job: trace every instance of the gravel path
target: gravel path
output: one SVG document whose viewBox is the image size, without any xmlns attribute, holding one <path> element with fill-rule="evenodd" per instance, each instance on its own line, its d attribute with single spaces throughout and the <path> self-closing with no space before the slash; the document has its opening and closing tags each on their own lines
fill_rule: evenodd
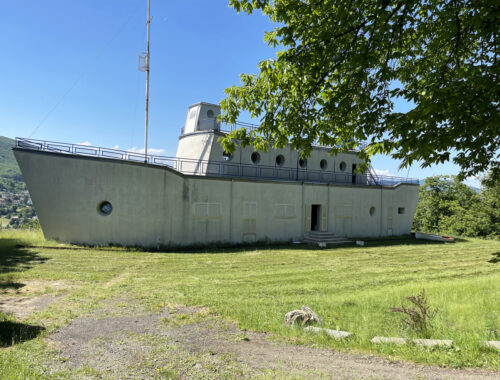
<svg viewBox="0 0 500 380">
<path fill-rule="evenodd" d="M 273 376 L 279 377 L 354 379 L 500 379 L 500 373 L 477 370 L 459 370 L 425 366 L 400 362 L 391 362 L 377 357 L 347 354 L 284 343 L 277 343 L 269 341 L 267 334 L 241 331 L 235 326 L 216 319 L 199 318 L 199 308 L 183 308 L 159 314 L 133 313 L 110 316 L 80 317 L 67 326 L 57 331 L 49 337 L 52 345 L 61 351 L 61 366 L 74 369 L 84 366 L 91 368 L 105 378 L 149 378 L 160 377 L 183 378 L 231 378 Z"/>
</svg>

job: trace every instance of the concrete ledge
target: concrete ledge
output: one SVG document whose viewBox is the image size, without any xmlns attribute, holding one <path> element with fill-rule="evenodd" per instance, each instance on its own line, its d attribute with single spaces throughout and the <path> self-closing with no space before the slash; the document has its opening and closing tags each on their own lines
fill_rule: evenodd
<svg viewBox="0 0 500 380">
<path fill-rule="evenodd" d="M 500 341 L 485 341 L 483 342 L 482 342 L 486 347 L 493 348 L 499 350 L 500 350 Z"/>
<path fill-rule="evenodd" d="M 393 337 L 381 337 L 375 336 L 371 341 L 371 343 L 378 344 L 386 343 L 391 344 L 406 344 L 406 340 L 405 338 Z"/>
<path fill-rule="evenodd" d="M 406 344 L 409 342 L 421 346 L 429 347 L 438 346 L 452 347 L 454 341 L 450 340 L 423 339 L 409 339 L 397 337 L 381 337 L 375 336 L 371 341 L 371 343 L 376 344 Z"/>
<path fill-rule="evenodd" d="M 352 333 L 344 331 L 328 329 L 326 328 L 322 328 L 311 326 L 304 328 L 305 331 L 309 331 L 319 333 L 324 332 L 330 336 L 336 339 L 344 339 L 349 337 L 353 334 Z"/>
<path fill-rule="evenodd" d="M 438 346 L 452 347 L 453 345 L 453 341 L 451 340 L 445 340 L 425 339 L 412 339 L 412 342 L 417 345 L 429 347 Z"/>
</svg>

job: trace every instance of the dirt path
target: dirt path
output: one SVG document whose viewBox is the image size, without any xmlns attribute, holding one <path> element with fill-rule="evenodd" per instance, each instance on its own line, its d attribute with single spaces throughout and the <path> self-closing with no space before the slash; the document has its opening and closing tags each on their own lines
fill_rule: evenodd
<svg viewBox="0 0 500 380">
<path fill-rule="evenodd" d="M 95 317 L 79 317 L 68 326 L 57 331 L 48 338 L 52 346 L 60 351 L 60 360 L 53 370 L 87 368 L 92 370 L 93 375 L 108 378 L 233 378 L 250 377 L 364 379 L 499 379 L 500 373 L 472 370 L 457 370 L 423 366 L 399 362 L 393 363 L 380 358 L 339 353 L 329 350 L 312 348 L 283 343 L 272 343 L 266 334 L 242 331 L 233 325 L 207 316 L 204 310 L 193 308 L 179 308 L 158 314 L 132 313 L 124 310 L 102 313 Z"/>
<path fill-rule="evenodd" d="M 23 320 L 33 313 L 39 311 L 43 310 L 55 302 L 61 299 L 67 292 L 71 288 L 67 283 L 56 281 L 38 281 L 35 280 L 24 283 L 16 283 L 4 290 L 0 295 L 0 312 L 14 315 L 16 319 Z M 50 294 L 42 294 L 45 292 L 50 292 Z"/>
</svg>

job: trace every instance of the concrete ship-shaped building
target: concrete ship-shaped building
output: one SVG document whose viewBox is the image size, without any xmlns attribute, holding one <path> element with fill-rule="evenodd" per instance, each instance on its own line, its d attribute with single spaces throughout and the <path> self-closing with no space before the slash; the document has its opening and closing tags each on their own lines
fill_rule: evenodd
<svg viewBox="0 0 500 380">
<path fill-rule="evenodd" d="M 228 155 L 217 141 L 224 132 L 217 120 L 221 108 L 217 105 L 201 102 L 190 107 L 180 136 L 176 157 L 146 156 L 134 153 L 110 149 L 17 138 L 14 151 L 31 196 L 45 237 L 59 241 L 92 245 L 113 244 L 132 246 L 176 246 L 220 242 L 234 244 L 243 242 L 300 240 L 310 235 L 354 237 L 373 237 L 409 234 L 418 198 L 418 180 L 377 176 L 370 172 L 359 174 L 354 171 L 361 161 L 353 151 L 332 156 L 328 155 L 328 148 L 314 147 L 309 158 L 301 160 L 297 151 L 288 148 L 257 153 L 252 147 L 240 148 Z"/>
</svg>

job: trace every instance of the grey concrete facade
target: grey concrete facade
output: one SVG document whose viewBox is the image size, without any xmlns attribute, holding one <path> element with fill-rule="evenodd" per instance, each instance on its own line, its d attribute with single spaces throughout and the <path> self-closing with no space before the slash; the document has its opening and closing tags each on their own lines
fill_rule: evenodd
<svg viewBox="0 0 500 380">
<path fill-rule="evenodd" d="M 315 147 L 307 161 L 301 161 L 297 152 L 288 147 L 278 150 L 270 149 L 266 152 L 254 152 L 253 147 L 239 148 L 230 156 L 223 150 L 217 139 L 224 135 L 217 120 L 221 108 L 217 105 L 202 102 L 189 107 L 175 158 L 160 158 L 143 163 L 137 161 L 145 158 L 135 154 L 131 157 L 125 152 L 105 150 L 105 157 L 101 148 L 22 140 L 14 150 L 46 238 L 60 241 L 95 245 L 114 244 L 133 246 L 169 246 L 203 244 L 216 242 L 233 243 L 264 241 L 288 241 L 300 239 L 309 231 L 314 230 L 350 237 L 372 237 L 409 234 L 418 200 L 418 184 L 394 182 L 391 186 L 377 185 L 369 176 L 355 171 L 360 162 L 355 152 L 346 152 L 333 157 L 328 155 L 328 148 Z M 103 204 L 113 210 L 103 213 Z"/>
<path fill-rule="evenodd" d="M 390 187 L 342 185 L 218 178 L 199 176 L 187 176 L 167 168 L 137 163 L 17 149 L 14 153 L 20 165 L 46 238 L 60 241 L 95 245 L 114 244 L 147 246 L 166 245 L 188 245 L 213 242 L 242 243 L 262 240 L 275 241 L 288 241 L 301 238 L 311 227 L 311 205 L 320 205 L 320 222 L 321 230 L 351 237 L 356 236 L 370 237 L 406 234 L 410 232 L 418 197 L 418 185 L 402 184 Z M 113 207 L 111 215 L 102 215 L 97 208 L 102 201 L 109 201 Z"/>
</svg>

